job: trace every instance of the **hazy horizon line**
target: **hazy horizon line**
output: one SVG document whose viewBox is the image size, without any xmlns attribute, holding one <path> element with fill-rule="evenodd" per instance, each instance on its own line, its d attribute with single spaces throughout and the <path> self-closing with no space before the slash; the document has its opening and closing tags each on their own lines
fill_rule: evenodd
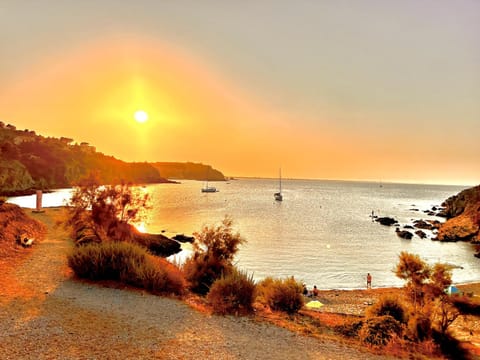
<svg viewBox="0 0 480 360">
<path fill-rule="evenodd" d="M 286 180 L 295 181 L 314 181 L 337 182 L 350 182 L 380 184 L 378 185 L 388 184 L 411 185 L 422 185 L 445 186 L 472 187 L 480 185 L 480 183 L 463 184 L 453 183 L 426 182 L 402 180 L 382 180 L 377 181 L 369 179 L 333 179 L 311 178 L 282 177 L 282 181 Z M 278 177 L 247 176 L 229 176 L 225 176 L 226 180 L 245 179 L 272 180 L 278 180 Z"/>
</svg>

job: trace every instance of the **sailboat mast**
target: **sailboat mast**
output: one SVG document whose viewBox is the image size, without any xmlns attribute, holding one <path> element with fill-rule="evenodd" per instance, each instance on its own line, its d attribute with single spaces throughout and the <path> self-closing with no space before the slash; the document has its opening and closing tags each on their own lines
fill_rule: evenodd
<svg viewBox="0 0 480 360">
<path fill-rule="evenodd" d="M 279 170 L 279 190 L 280 194 L 282 190 L 282 184 L 281 171 L 281 167 Z"/>
</svg>

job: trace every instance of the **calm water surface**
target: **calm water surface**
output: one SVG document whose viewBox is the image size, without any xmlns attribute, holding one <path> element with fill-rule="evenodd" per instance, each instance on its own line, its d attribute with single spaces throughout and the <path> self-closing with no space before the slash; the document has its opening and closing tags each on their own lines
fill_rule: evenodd
<svg viewBox="0 0 480 360">
<path fill-rule="evenodd" d="M 404 240 L 397 237 L 393 227 L 386 227 L 372 222 L 369 216 L 373 209 L 378 216 L 394 216 L 402 225 L 411 224 L 414 219 L 436 219 L 422 213 L 465 188 L 457 186 L 420 185 L 400 184 L 298 180 L 283 180 L 284 202 L 274 202 L 273 194 L 277 189 L 277 181 L 265 179 L 241 179 L 228 182 L 213 183 L 220 191 L 216 193 L 201 193 L 202 182 L 184 181 L 180 184 L 161 184 L 148 186 L 144 189 L 151 194 L 153 208 L 148 214 L 145 225 L 147 230 L 152 233 L 163 231 L 172 235 L 178 233 L 190 234 L 201 229 L 203 225 L 219 223 L 227 214 L 233 217 L 235 227 L 248 242 L 241 247 L 236 260 L 239 267 L 253 274 L 257 280 L 268 276 L 283 277 L 292 275 L 311 286 L 316 285 L 320 288 L 359 288 L 365 286 L 367 271 L 373 275 L 373 286 L 399 286 L 403 284 L 392 272 L 401 251 L 408 251 L 419 255 L 430 263 L 443 262 L 464 267 L 453 271 L 453 281 L 458 282 L 480 281 L 479 260 L 474 257 L 471 245 L 464 243 L 441 243 L 415 237 L 411 240 Z M 44 195 L 44 205 L 60 205 L 70 191 L 65 189 L 55 193 Z M 35 207 L 34 196 L 9 199 L 22 206 Z M 191 250 L 187 244 L 177 260 L 181 261 Z"/>
</svg>

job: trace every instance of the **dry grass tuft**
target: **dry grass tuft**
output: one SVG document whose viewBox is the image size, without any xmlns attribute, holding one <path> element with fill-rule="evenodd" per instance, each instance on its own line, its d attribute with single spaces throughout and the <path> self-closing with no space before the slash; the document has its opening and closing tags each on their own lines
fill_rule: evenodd
<svg viewBox="0 0 480 360">
<path fill-rule="evenodd" d="M 34 238 L 36 242 L 40 241 L 46 236 L 46 227 L 41 223 L 31 218 L 25 213 L 23 209 L 16 205 L 7 203 L 2 203 L 0 206 L 0 230 L 0 261 L 10 261 L 12 257 L 16 257 L 23 249 L 17 242 L 17 238 L 23 235 L 29 238 Z"/>
<path fill-rule="evenodd" d="M 112 280 L 119 281 L 126 284 L 145 289 L 153 293 L 172 294 L 180 295 L 184 293 L 186 285 L 183 275 L 179 269 L 165 260 L 157 258 L 151 255 L 143 248 L 134 244 L 122 242 L 105 242 L 100 244 L 93 243 L 82 246 L 75 247 L 68 256 L 68 263 L 77 276 L 92 280 Z"/>
</svg>

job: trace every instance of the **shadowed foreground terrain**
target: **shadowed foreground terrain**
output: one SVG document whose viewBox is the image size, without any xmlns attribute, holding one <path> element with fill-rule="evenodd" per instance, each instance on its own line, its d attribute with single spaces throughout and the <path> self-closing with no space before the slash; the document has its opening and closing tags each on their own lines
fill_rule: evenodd
<svg viewBox="0 0 480 360">
<path fill-rule="evenodd" d="M 327 339 L 318 339 L 297 334 L 265 322 L 259 322 L 247 317 L 243 318 L 212 316 L 196 311 L 181 301 L 154 296 L 143 292 L 114 288 L 107 288 L 75 280 L 66 265 L 66 254 L 72 245 L 65 231 L 54 227 L 55 218 L 62 209 L 48 209 L 45 213 L 31 215 L 47 225 L 49 231 L 45 240 L 28 250 L 29 254 L 13 268 L 0 272 L 0 359 L 49 359 L 53 358 L 84 359 L 116 359 L 139 358 L 181 359 L 379 359 L 384 357 L 368 354 Z"/>
</svg>

